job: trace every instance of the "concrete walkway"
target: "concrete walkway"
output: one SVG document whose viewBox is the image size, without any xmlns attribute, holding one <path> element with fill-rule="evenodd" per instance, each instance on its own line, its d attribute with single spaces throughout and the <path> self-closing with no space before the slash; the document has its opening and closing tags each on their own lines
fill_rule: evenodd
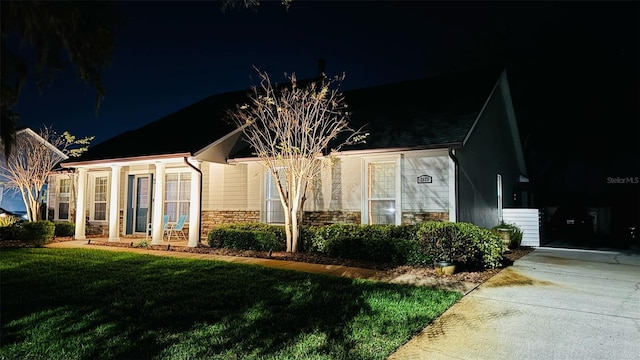
<svg viewBox="0 0 640 360">
<path fill-rule="evenodd" d="M 391 356 L 388 360 L 425 359 L 606 359 L 640 359 L 640 252 L 629 253 L 543 248 L 538 248 L 467 295 Z"/>
<path fill-rule="evenodd" d="M 410 275 L 389 276 L 386 272 L 371 269 L 350 267 L 337 265 L 328 265 L 270 259 L 207 254 L 179 251 L 174 251 L 177 247 L 172 245 L 173 251 L 154 250 L 150 249 L 131 247 L 108 246 L 92 244 L 88 244 L 86 240 L 73 240 L 46 244 L 47 248 L 81 248 L 133 252 L 150 255 L 223 261 L 277 268 L 342 277 L 367 279 L 392 283 L 432 287 L 454 291 L 467 294 L 477 287 L 477 284 L 450 280 L 445 277 L 436 278 L 432 277 L 422 277 Z"/>
</svg>

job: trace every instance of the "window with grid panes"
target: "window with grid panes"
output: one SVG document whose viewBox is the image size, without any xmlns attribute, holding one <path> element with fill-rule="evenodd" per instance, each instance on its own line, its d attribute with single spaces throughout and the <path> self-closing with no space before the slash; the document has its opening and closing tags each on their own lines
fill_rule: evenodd
<svg viewBox="0 0 640 360">
<path fill-rule="evenodd" d="M 284 217 L 284 212 L 278 191 L 276 179 L 270 170 L 268 170 L 266 176 L 266 192 L 265 200 L 266 198 L 265 211 L 265 221 L 268 223 L 277 223 L 282 224 L 285 222 Z"/>
<path fill-rule="evenodd" d="M 94 186 L 94 210 L 93 219 L 98 221 L 102 220 L 106 220 L 107 206 L 107 176 L 97 177 L 96 176 Z"/>
<path fill-rule="evenodd" d="M 368 197 L 367 201 L 368 211 L 368 224 L 394 224 L 396 215 L 396 161 L 383 161 L 381 162 L 370 162 L 368 165 Z"/>
<path fill-rule="evenodd" d="M 57 200 L 58 206 L 58 219 L 63 220 L 68 220 L 69 218 L 70 199 L 71 185 L 71 179 L 61 179 L 59 180 Z"/>
<path fill-rule="evenodd" d="M 165 175 L 164 214 L 169 215 L 169 222 L 175 222 L 182 215 L 186 215 L 186 222 L 189 221 L 190 195 L 191 187 L 191 172 L 182 172 L 180 173 L 170 173 Z"/>
</svg>

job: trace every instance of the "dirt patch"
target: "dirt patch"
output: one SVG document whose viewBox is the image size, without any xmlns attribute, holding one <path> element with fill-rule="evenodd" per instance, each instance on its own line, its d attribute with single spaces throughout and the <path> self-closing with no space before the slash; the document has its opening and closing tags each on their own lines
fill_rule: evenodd
<svg viewBox="0 0 640 360">
<path fill-rule="evenodd" d="M 490 287 L 522 286 L 541 285 L 551 285 L 550 282 L 530 278 L 510 268 L 504 270 L 500 275 L 493 278 L 489 281 L 485 283 L 485 286 Z"/>
</svg>

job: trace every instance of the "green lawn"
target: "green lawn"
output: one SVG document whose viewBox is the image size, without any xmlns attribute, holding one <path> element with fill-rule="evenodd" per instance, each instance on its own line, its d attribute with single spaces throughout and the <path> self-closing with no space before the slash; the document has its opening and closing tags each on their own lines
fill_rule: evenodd
<svg viewBox="0 0 640 360">
<path fill-rule="evenodd" d="M 458 293 L 419 287 L 396 285 L 213 261 L 168 258 L 149 255 L 80 249 L 0 249 L 0 359 L 333 359 L 384 359 L 461 297 Z"/>
</svg>

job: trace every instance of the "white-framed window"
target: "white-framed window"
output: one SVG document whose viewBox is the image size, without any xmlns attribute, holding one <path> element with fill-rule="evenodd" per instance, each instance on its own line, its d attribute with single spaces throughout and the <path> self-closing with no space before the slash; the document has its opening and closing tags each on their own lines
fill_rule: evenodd
<svg viewBox="0 0 640 360">
<path fill-rule="evenodd" d="M 167 173 L 165 176 L 164 213 L 165 214 L 169 215 L 169 222 L 176 222 L 181 215 L 186 215 L 186 221 L 188 224 L 189 218 L 191 183 L 191 172 L 178 172 L 176 173 Z"/>
<path fill-rule="evenodd" d="M 365 177 L 363 213 L 363 223 L 370 224 L 400 224 L 401 218 L 401 197 L 400 156 L 375 159 L 365 159 Z"/>
<path fill-rule="evenodd" d="M 498 217 L 498 221 L 501 222 L 503 221 L 503 192 L 502 179 L 501 174 L 497 174 L 496 182 L 497 188 L 497 203 Z"/>
<path fill-rule="evenodd" d="M 70 201 L 71 189 L 71 179 L 59 179 L 58 183 L 57 204 L 57 218 L 60 220 L 69 220 Z"/>
<path fill-rule="evenodd" d="M 285 221 L 284 216 L 284 212 L 278 191 L 277 186 L 277 182 L 274 176 L 270 170 L 267 170 L 265 175 L 266 179 L 265 200 L 265 222 L 267 223 L 284 224 Z"/>
<path fill-rule="evenodd" d="M 94 178 L 93 199 L 93 220 L 100 221 L 107 221 L 107 210 L 108 188 L 108 176 L 97 176 Z"/>
</svg>

